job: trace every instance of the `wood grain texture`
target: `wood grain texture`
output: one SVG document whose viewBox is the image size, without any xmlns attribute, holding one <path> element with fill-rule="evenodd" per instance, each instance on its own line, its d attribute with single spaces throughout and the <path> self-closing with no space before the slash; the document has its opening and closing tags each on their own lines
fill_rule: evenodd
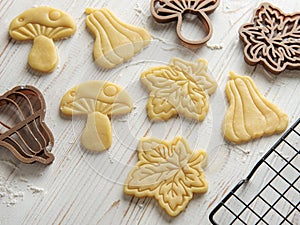
<svg viewBox="0 0 300 225">
<path fill-rule="evenodd" d="M 300 116 L 300 81 L 299 70 L 287 71 L 276 77 L 269 74 L 260 66 L 252 67 L 243 62 L 243 46 L 238 37 L 238 28 L 244 23 L 250 21 L 253 11 L 262 1 L 234 0 L 223 0 L 214 13 L 209 16 L 215 29 L 208 46 L 221 45 L 222 49 L 214 50 L 205 46 L 197 50 L 192 51 L 180 46 L 176 36 L 174 24 L 158 24 L 151 18 L 148 0 L 121 1 L 69 0 L 62 1 L 54 0 L 28 1 L 14 0 L 1 0 L 0 8 L 0 94 L 15 86 L 27 84 L 36 86 L 44 95 L 47 105 L 46 122 L 54 134 L 55 146 L 52 151 L 57 159 L 48 168 L 38 164 L 26 165 L 18 162 L 7 150 L 1 149 L 0 158 L 0 175 L 5 178 L 5 183 L 13 190 L 25 193 L 14 205 L 8 207 L 0 198 L 0 224 L 162 224 L 209 224 L 208 215 L 213 208 L 239 180 L 246 176 L 257 161 L 274 143 L 280 135 L 263 138 L 237 147 L 224 142 L 221 131 L 221 124 L 228 105 L 224 90 L 230 69 L 237 73 L 251 76 L 262 93 L 287 113 L 291 124 Z M 208 156 L 208 165 L 205 171 L 210 191 L 203 195 L 195 195 L 184 212 L 175 218 L 168 217 L 153 198 L 137 198 L 123 194 L 123 183 L 132 166 L 137 162 L 136 146 L 142 136 L 151 136 L 171 140 L 177 135 L 184 136 L 192 149 L 206 149 Z M 172 56 L 182 57 L 186 60 L 195 60 L 201 56 L 208 60 L 210 73 L 217 80 L 219 87 L 216 93 L 210 98 L 211 108 L 206 119 L 201 123 L 178 117 L 162 123 L 149 122 L 145 106 L 149 95 L 139 80 L 140 73 L 152 66 L 168 63 Z M 62 96 L 66 91 L 80 82 L 94 79 L 103 79 L 125 87 L 134 100 L 135 108 L 131 114 L 125 116 L 112 118 L 113 136 L 113 144 L 109 151 L 98 154 L 92 154 L 84 150 L 80 145 L 80 135 L 86 119 L 79 118 L 67 119 L 60 116 L 59 103 Z M 44 75 L 30 69 L 27 65 L 27 59 L 32 43 L 23 43 L 12 40 L 8 35 L 9 22 L 21 12 L 38 4 L 55 7 L 65 11 L 74 17 L 78 30 L 72 38 L 55 42 L 59 55 L 59 66 L 52 74 Z M 130 61 L 112 70 L 102 70 L 93 61 L 92 52 L 94 40 L 92 34 L 86 29 L 84 10 L 88 7 L 100 8 L 105 7 L 111 9 L 122 21 L 146 28 L 152 34 L 153 40 L 150 46 Z M 292 13 L 300 9 L 300 2 L 293 0 L 272 0 L 271 3 L 279 7 L 284 11 Z M 197 27 L 186 24 L 190 34 L 197 33 Z M 31 191 L 32 186 L 43 188 L 44 192 L 36 193 Z"/>
</svg>

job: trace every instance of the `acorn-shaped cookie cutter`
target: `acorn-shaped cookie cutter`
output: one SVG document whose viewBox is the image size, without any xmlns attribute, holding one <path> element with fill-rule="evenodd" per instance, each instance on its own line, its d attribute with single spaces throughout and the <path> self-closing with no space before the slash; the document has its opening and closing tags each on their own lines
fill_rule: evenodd
<svg viewBox="0 0 300 225">
<path fill-rule="evenodd" d="M 50 152 L 54 143 L 54 138 L 50 130 L 44 122 L 45 112 L 46 107 L 44 99 L 41 92 L 33 86 L 17 86 L 0 97 L 0 145 L 10 151 L 23 163 L 28 163 L 39 162 L 43 164 L 49 164 L 54 160 L 54 156 Z"/>
<path fill-rule="evenodd" d="M 177 21 L 176 33 L 183 45 L 189 48 L 198 48 L 207 42 L 211 38 L 212 34 L 212 25 L 210 20 L 208 14 L 213 12 L 219 4 L 219 0 L 151 0 L 151 4 L 150 6 L 152 15 L 157 22 L 162 23 L 166 23 L 174 21 Z M 181 31 L 183 21 L 183 17 L 185 13 L 190 13 L 196 15 L 200 19 L 204 26 L 207 32 L 206 36 L 200 40 L 190 40 L 184 37 Z"/>
</svg>

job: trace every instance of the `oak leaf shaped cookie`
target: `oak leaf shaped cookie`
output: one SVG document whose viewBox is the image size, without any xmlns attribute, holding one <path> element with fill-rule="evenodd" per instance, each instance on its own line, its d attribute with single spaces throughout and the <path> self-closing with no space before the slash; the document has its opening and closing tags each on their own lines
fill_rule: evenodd
<svg viewBox="0 0 300 225">
<path fill-rule="evenodd" d="M 212 94 L 216 89 L 217 85 L 215 81 L 211 79 L 207 73 L 207 62 L 201 58 L 193 64 L 177 58 L 172 58 L 169 65 L 154 67 L 142 73 L 141 78 L 142 83 L 147 87 L 150 92 L 147 107 L 149 117 L 154 120 L 167 120 L 173 116 L 179 114 L 181 114 L 189 118 L 201 121 L 204 119 L 209 109 L 208 94 Z"/>
<path fill-rule="evenodd" d="M 151 37 L 147 30 L 142 28 L 127 24 L 121 21 L 109 10 L 107 8 L 97 9 L 88 8 L 86 11 L 87 16 L 86 23 L 89 28 L 93 33 L 95 37 L 95 41 L 93 53 L 95 61 L 98 65 L 104 68 L 109 69 L 114 67 L 132 58 L 136 54 L 141 51 L 144 47 L 148 46 L 151 40 Z"/>
<path fill-rule="evenodd" d="M 229 101 L 229 107 L 226 113 L 223 125 L 224 135 L 227 140 L 236 143 L 246 142 L 251 140 L 257 138 L 283 132 L 288 127 L 288 116 L 274 104 L 269 101 L 261 94 L 251 78 L 247 76 L 240 76 L 230 71 L 230 80 L 226 85 L 226 94 Z"/>
<path fill-rule="evenodd" d="M 129 113 L 132 110 L 133 106 L 132 100 L 126 90 L 113 83 L 97 80 L 99 81 L 90 81 L 82 83 L 72 88 L 61 98 L 60 109 L 63 115 L 70 116 L 87 115 L 87 122 L 81 137 L 81 143 L 86 149 L 97 152 L 100 152 L 109 148 L 112 143 L 112 134 L 111 123 L 109 119 L 112 115 L 121 115 Z"/>
<path fill-rule="evenodd" d="M 160 206 L 171 216 L 177 216 L 180 212 L 184 210 L 188 203 L 192 198 L 194 193 L 205 193 L 208 189 L 208 188 L 202 168 L 206 163 L 206 155 L 205 151 L 192 152 L 185 140 L 181 137 L 177 137 L 172 141 L 170 143 L 162 140 L 147 137 L 140 140 L 138 148 L 138 156 L 139 160 L 135 167 L 129 173 L 124 186 L 124 192 L 127 194 L 134 195 L 138 197 L 153 197 L 157 199 Z"/>
<path fill-rule="evenodd" d="M 262 64 L 267 70 L 274 74 L 278 74 L 282 72 L 286 69 L 300 69 L 300 13 L 298 12 L 294 14 L 285 14 L 279 9 L 268 3 L 262 3 L 259 8 L 255 12 L 251 23 L 247 23 L 240 28 L 239 32 L 241 40 L 245 43 L 244 54 L 245 61 L 250 65 Z"/>
</svg>

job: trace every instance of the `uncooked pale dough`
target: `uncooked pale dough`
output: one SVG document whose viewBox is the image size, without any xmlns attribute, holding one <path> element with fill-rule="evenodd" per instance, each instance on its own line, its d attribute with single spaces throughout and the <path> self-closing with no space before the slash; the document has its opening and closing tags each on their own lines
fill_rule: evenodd
<svg viewBox="0 0 300 225">
<path fill-rule="evenodd" d="M 34 69 L 43 72 L 49 72 L 53 71 L 56 67 L 58 63 L 58 56 L 56 48 L 53 41 L 54 40 L 70 37 L 76 30 L 76 26 L 74 21 L 71 16 L 70 16 L 61 10 L 49 7 L 43 6 L 30 9 L 22 13 L 18 16 L 12 20 L 9 29 L 10 36 L 16 40 L 21 41 L 33 40 L 34 42 L 33 46 L 29 55 L 28 60 L 29 65 Z"/>
<path fill-rule="evenodd" d="M 112 135 L 111 124 L 109 117 L 113 115 L 120 115 L 129 113 L 133 108 L 133 104 L 129 95 L 125 90 L 113 83 L 102 81 L 89 81 L 78 85 L 69 90 L 63 97 L 60 104 L 60 109 L 63 114 L 67 116 L 87 115 L 87 122 L 81 137 L 81 142 L 84 147 L 89 150 L 99 152 L 108 149 L 112 143 Z"/>
<path fill-rule="evenodd" d="M 139 52 L 150 43 L 151 37 L 147 30 L 127 24 L 121 21 L 109 10 L 105 8 L 99 9 L 95 9 L 89 8 L 85 10 L 88 15 L 86 20 L 86 24 L 93 33 L 95 37 L 94 51 L 94 58 L 97 64 L 102 67 L 108 69 L 112 68 L 130 59 Z"/>
<path fill-rule="evenodd" d="M 167 120 L 173 116 L 179 114 L 183 115 L 189 118 L 201 121 L 205 118 L 209 109 L 209 98 L 208 94 L 213 94 L 217 87 L 217 83 L 207 74 L 207 64 L 206 60 L 202 59 L 197 60 L 195 63 L 188 62 L 178 58 L 172 58 L 169 64 L 170 65 L 154 67 L 142 73 L 141 78 L 142 83 L 145 84 L 150 92 L 147 107 L 149 117 L 154 120 Z"/>
<path fill-rule="evenodd" d="M 242 76 L 238 75 L 233 72 L 230 72 L 230 79 L 226 86 L 226 94 L 229 101 L 229 107 L 226 114 L 223 125 L 224 135 L 226 139 L 232 142 L 237 143 L 245 142 L 257 138 L 283 132 L 288 127 L 288 116 L 276 106 L 265 98 L 259 91 L 251 78 L 247 76 Z"/>
<path fill-rule="evenodd" d="M 140 140 L 138 148 L 138 156 L 139 160 L 134 168 L 129 173 L 124 186 L 124 192 L 130 195 L 134 195 L 137 197 L 153 197 L 157 199 L 161 207 L 171 216 L 176 216 L 185 209 L 187 205 L 192 198 L 194 193 L 205 193 L 208 189 L 207 183 L 202 168 L 206 163 L 206 155 L 205 151 L 192 152 L 185 140 L 181 137 L 176 137 L 173 141 L 169 142 L 147 137 Z"/>
<path fill-rule="evenodd" d="M 208 63 L 205 59 L 201 58 L 197 60 L 194 62 L 189 62 L 179 58 L 175 57 L 170 60 L 170 66 L 175 68 L 180 71 L 183 71 L 190 75 L 190 79 L 192 80 L 200 86 L 210 95 L 211 95 L 216 91 L 217 87 L 218 86 L 216 81 L 212 78 L 208 72 Z"/>
</svg>

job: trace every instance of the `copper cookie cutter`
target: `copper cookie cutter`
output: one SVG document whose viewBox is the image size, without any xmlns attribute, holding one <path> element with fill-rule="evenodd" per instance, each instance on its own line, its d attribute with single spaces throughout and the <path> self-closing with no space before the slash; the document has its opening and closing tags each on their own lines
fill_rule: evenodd
<svg viewBox="0 0 300 225">
<path fill-rule="evenodd" d="M 174 21 L 177 21 L 176 33 L 183 45 L 189 48 L 198 48 L 207 42 L 211 38 L 213 30 L 211 22 L 208 16 L 211 13 L 216 9 L 219 4 L 219 0 L 151 0 L 151 13 L 155 20 L 160 23 L 166 23 Z M 183 15 L 186 13 L 190 13 L 198 16 L 205 28 L 207 32 L 206 36 L 200 40 L 194 41 L 195 40 L 190 40 L 186 38 L 182 35 L 181 31 L 183 20 Z"/>
<path fill-rule="evenodd" d="M 6 148 L 14 154 L 21 162 L 28 163 L 39 162 L 43 164 L 49 164 L 54 160 L 54 156 L 50 151 L 54 143 L 54 138 L 50 130 L 44 122 L 45 112 L 46 107 L 44 99 L 41 92 L 33 86 L 17 86 L 0 97 L 0 146 Z"/>
<path fill-rule="evenodd" d="M 300 56 L 299 52 L 300 46 L 300 13 L 288 14 L 285 13 L 280 9 L 268 3 L 262 3 L 255 11 L 251 22 L 247 23 L 240 27 L 239 32 L 240 38 L 244 43 L 244 58 L 247 64 L 253 66 L 260 63 L 267 70 L 275 75 L 278 75 L 286 69 L 300 69 Z"/>
</svg>

